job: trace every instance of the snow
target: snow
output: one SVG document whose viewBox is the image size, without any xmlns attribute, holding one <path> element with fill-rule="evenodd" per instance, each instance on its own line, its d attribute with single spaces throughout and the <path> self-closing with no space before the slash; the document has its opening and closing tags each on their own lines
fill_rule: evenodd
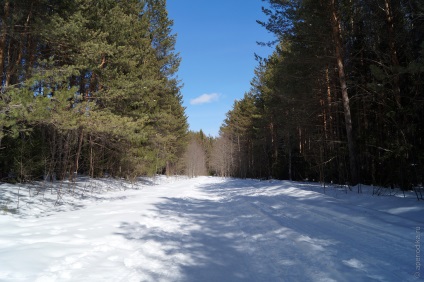
<svg viewBox="0 0 424 282">
<path fill-rule="evenodd" d="M 109 179 L 93 180 L 80 177 L 76 183 L 36 183 L 29 185 L 0 184 L 0 281 L 394 281 L 415 281 L 423 275 L 420 269 L 420 238 L 424 225 L 424 203 L 416 200 L 413 193 L 372 196 L 373 187 L 361 186 L 363 193 L 359 194 L 344 187 L 331 186 L 324 189 L 319 184 L 302 182 L 245 180 L 202 177 L 192 179 L 159 177 L 141 179 L 134 183 Z M 19 193 L 19 209 L 17 198 Z"/>
</svg>

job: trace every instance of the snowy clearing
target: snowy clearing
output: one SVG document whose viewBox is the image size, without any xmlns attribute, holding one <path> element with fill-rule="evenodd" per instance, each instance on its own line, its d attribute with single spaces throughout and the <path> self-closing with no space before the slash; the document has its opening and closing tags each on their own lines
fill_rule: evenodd
<svg viewBox="0 0 424 282">
<path fill-rule="evenodd" d="M 134 184 L 109 179 L 99 180 L 80 179 L 76 184 L 56 184 L 16 186 L 7 184 L 0 185 L 0 281 L 392 281 L 415 281 L 424 275 L 419 262 L 421 255 L 421 232 L 424 228 L 424 203 L 417 201 L 413 194 L 372 197 L 372 187 L 363 187 L 363 194 L 347 191 L 343 188 L 332 187 L 325 190 L 317 184 L 282 181 L 260 181 L 202 177 L 193 179 L 177 178 L 145 179 Z M 19 212 L 16 212 L 18 192 L 20 196 Z"/>
</svg>

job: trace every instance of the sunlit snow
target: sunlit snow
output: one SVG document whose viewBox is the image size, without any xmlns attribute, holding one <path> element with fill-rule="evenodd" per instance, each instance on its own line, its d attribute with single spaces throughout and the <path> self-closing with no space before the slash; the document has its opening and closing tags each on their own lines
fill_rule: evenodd
<svg viewBox="0 0 424 282">
<path fill-rule="evenodd" d="M 22 185 L 0 184 L 0 281 L 394 281 L 414 281 L 424 273 L 417 264 L 417 246 L 421 247 L 421 231 L 424 227 L 424 204 L 410 193 L 387 196 L 372 196 L 372 187 L 362 187 L 362 194 L 334 185 L 325 189 L 318 184 L 304 182 L 243 180 L 206 177 L 190 179 L 179 177 L 168 178 L 160 177 L 140 179 L 134 183 L 110 179 L 92 180 L 80 177 L 76 183 L 38 183 Z"/>
</svg>

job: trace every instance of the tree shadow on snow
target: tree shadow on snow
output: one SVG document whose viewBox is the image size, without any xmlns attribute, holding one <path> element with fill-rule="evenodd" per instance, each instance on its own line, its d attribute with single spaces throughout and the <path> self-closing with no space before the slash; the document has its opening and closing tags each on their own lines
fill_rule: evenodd
<svg viewBox="0 0 424 282">
<path fill-rule="evenodd" d="M 209 200 L 170 198 L 155 206 L 153 220 L 168 222 L 167 226 L 152 226 L 148 224 L 135 222 L 122 222 L 118 234 L 129 240 L 136 240 L 140 242 L 139 256 L 148 263 L 138 266 L 137 271 L 149 277 L 146 281 L 162 281 L 164 276 L 170 276 L 170 281 L 262 281 L 257 277 L 249 277 L 249 263 L 246 259 L 246 251 L 240 244 L 243 235 L 231 219 L 231 215 L 226 214 L 226 210 L 222 202 Z M 151 267 L 157 263 L 168 270 L 167 274 L 160 270 Z"/>
<path fill-rule="evenodd" d="M 272 196 L 257 194 L 253 191 L 240 186 L 240 180 L 228 178 L 225 182 L 201 185 L 199 189 L 207 195 L 210 193 L 210 198 L 166 198 L 149 211 L 148 215 L 139 222 L 121 222 L 120 231 L 116 233 L 131 241 L 135 241 L 138 248 L 136 252 L 140 261 L 146 261 L 136 267 L 138 273 L 148 277 L 142 281 L 162 281 L 164 276 L 170 275 L 169 281 L 295 281 L 301 277 L 306 277 L 305 272 L 309 265 L 303 266 L 293 260 L 293 254 L 284 248 L 285 244 L 292 245 L 287 236 L 292 235 L 283 233 L 290 229 L 284 226 L 284 219 L 276 225 L 272 218 L 266 225 L 266 229 L 256 228 L 256 224 L 261 227 L 263 218 L 261 213 L 255 210 L 256 206 L 250 206 L 250 202 L 264 202 L 264 199 L 271 199 Z M 247 181 L 244 185 L 263 187 L 265 183 L 257 181 Z M 322 243 L 324 247 L 325 242 L 316 240 L 314 244 Z M 283 245 L 279 245 L 280 240 L 287 240 Z M 168 273 L 163 272 L 163 268 L 168 269 Z M 159 269 L 153 266 L 162 265 Z M 272 182 L 265 185 L 273 186 Z M 269 238 L 273 239 L 267 242 Z"/>
<path fill-rule="evenodd" d="M 331 230 L 332 225 L 323 218 L 336 216 L 341 220 L 349 218 L 359 222 L 364 219 L 359 215 L 322 214 L 316 217 L 315 212 L 327 212 L 323 207 L 334 203 L 334 199 L 326 196 L 313 194 L 296 197 L 295 193 L 284 191 L 281 186 L 285 185 L 287 189 L 295 189 L 291 183 L 278 182 L 242 181 L 235 179 L 228 179 L 222 182 L 201 185 L 198 189 L 204 193 L 203 197 L 183 198 L 165 198 L 137 222 L 122 222 L 118 234 L 135 243 L 137 256 L 140 262 L 135 268 L 138 273 L 144 275 L 144 281 L 302 281 L 401 281 L 391 268 L 395 262 L 395 254 L 401 251 L 402 245 L 396 250 L 386 250 L 379 242 L 377 237 L 368 242 L 355 240 L 355 236 L 365 235 L 366 229 L 349 233 L 349 225 L 339 221 L 338 227 L 347 228 L 343 230 Z M 314 223 L 315 218 L 326 227 Z M 372 262 L 374 253 L 379 254 L 375 257 L 378 261 Z M 322 197 L 318 201 L 308 197 Z M 339 207 L 337 213 L 346 212 Z M 386 262 L 384 255 L 391 258 Z M 313 209 L 309 211 L 309 203 Z M 379 267 L 386 270 L 378 271 Z"/>
</svg>

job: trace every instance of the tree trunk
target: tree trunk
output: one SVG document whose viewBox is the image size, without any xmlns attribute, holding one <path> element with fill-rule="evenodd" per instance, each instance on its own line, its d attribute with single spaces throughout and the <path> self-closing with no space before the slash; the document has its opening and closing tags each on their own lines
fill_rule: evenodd
<svg viewBox="0 0 424 282">
<path fill-rule="evenodd" d="M 333 34 L 335 46 L 335 52 L 337 63 L 339 80 L 342 94 L 342 101 L 344 113 L 346 131 L 348 146 L 349 155 L 349 159 L 351 178 L 351 185 L 357 185 L 358 181 L 357 165 L 355 151 L 355 147 L 353 137 L 352 120 L 350 108 L 350 103 L 348 93 L 347 84 L 347 80 L 345 74 L 343 58 L 342 51 L 343 50 L 341 38 L 341 25 L 339 16 L 336 7 L 335 0 L 330 0 L 330 10 L 332 14 L 331 16 L 333 28 Z"/>
<path fill-rule="evenodd" d="M 392 71 L 397 72 L 396 68 L 399 67 L 399 62 L 396 47 L 394 20 L 392 9 L 392 7 L 389 0 L 385 0 L 385 5 L 384 9 L 386 17 L 386 20 L 388 28 L 388 40 L 390 52 L 391 63 L 394 70 Z M 400 78 L 398 74 L 394 74 L 393 79 L 394 86 L 393 84 L 395 99 L 396 103 L 399 108 L 401 107 L 401 101 Z"/>
<path fill-rule="evenodd" d="M 90 151 L 90 171 L 89 173 L 91 178 L 94 178 L 94 160 L 93 147 L 93 143 L 92 136 L 91 133 L 89 137 Z"/>
<path fill-rule="evenodd" d="M 333 140 L 334 136 L 333 131 L 333 125 L 332 106 L 332 94 L 330 80 L 329 71 L 329 67 L 327 64 L 326 69 L 326 77 L 327 97 L 327 103 L 328 117 L 327 115 L 328 131 L 329 135 L 327 137 L 328 139 Z M 330 148 L 333 149 L 334 149 L 334 144 L 332 141 L 330 144 Z"/>
<path fill-rule="evenodd" d="M 8 65 L 6 69 L 6 75 L 5 84 L 6 88 L 11 85 L 17 84 L 18 80 L 18 69 L 21 63 L 22 58 L 23 54 L 23 48 L 21 42 L 13 39 L 11 39 L 9 43 L 8 50 Z"/>
<path fill-rule="evenodd" d="M 2 28 L 1 27 L 0 46 L 0 72 L 2 79 L 4 82 L 3 75 L 4 70 L 5 50 L 7 34 L 7 24 L 6 24 L 8 20 L 10 8 L 10 4 L 8 0 L 6 0 L 4 6 L 4 14 L 1 20 Z"/>
<path fill-rule="evenodd" d="M 25 75 L 27 80 L 31 75 L 31 69 L 34 64 L 35 60 L 35 50 L 36 44 L 32 37 L 32 36 L 29 30 L 31 19 L 32 21 L 32 14 L 34 3 L 32 1 L 30 10 L 28 14 L 25 26 L 25 33 L 27 42 L 26 43 L 27 48 L 26 46 L 27 52 L 26 50 L 25 65 Z"/>
<path fill-rule="evenodd" d="M 287 137 L 288 143 L 288 173 L 289 179 L 291 182 L 292 178 L 292 151 L 291 142 L 290 138 L 291 140 L 289 133 L 288 135 L 288 139 Z"/>
<path fill-rule="evenodd" d="M 168 178 L 171 174 L 170 169 L 170 162 L 168 159 L 166 162 L 166 175 Z"/>
<path fill-rule="evenodd" d="M 84 130 L 85 129 L 81 128 L 80 134 L 78 142 L 78 146 L 77 151 L 75 158 L 75 162 L 74 167 L 70 173 L 70 180 L 74 180 L 74 175 L 75 177 L 78 172 L 79 166 L 79 159 L 81 154 L 83 141 L 84 135 Z"/>
</svg>

